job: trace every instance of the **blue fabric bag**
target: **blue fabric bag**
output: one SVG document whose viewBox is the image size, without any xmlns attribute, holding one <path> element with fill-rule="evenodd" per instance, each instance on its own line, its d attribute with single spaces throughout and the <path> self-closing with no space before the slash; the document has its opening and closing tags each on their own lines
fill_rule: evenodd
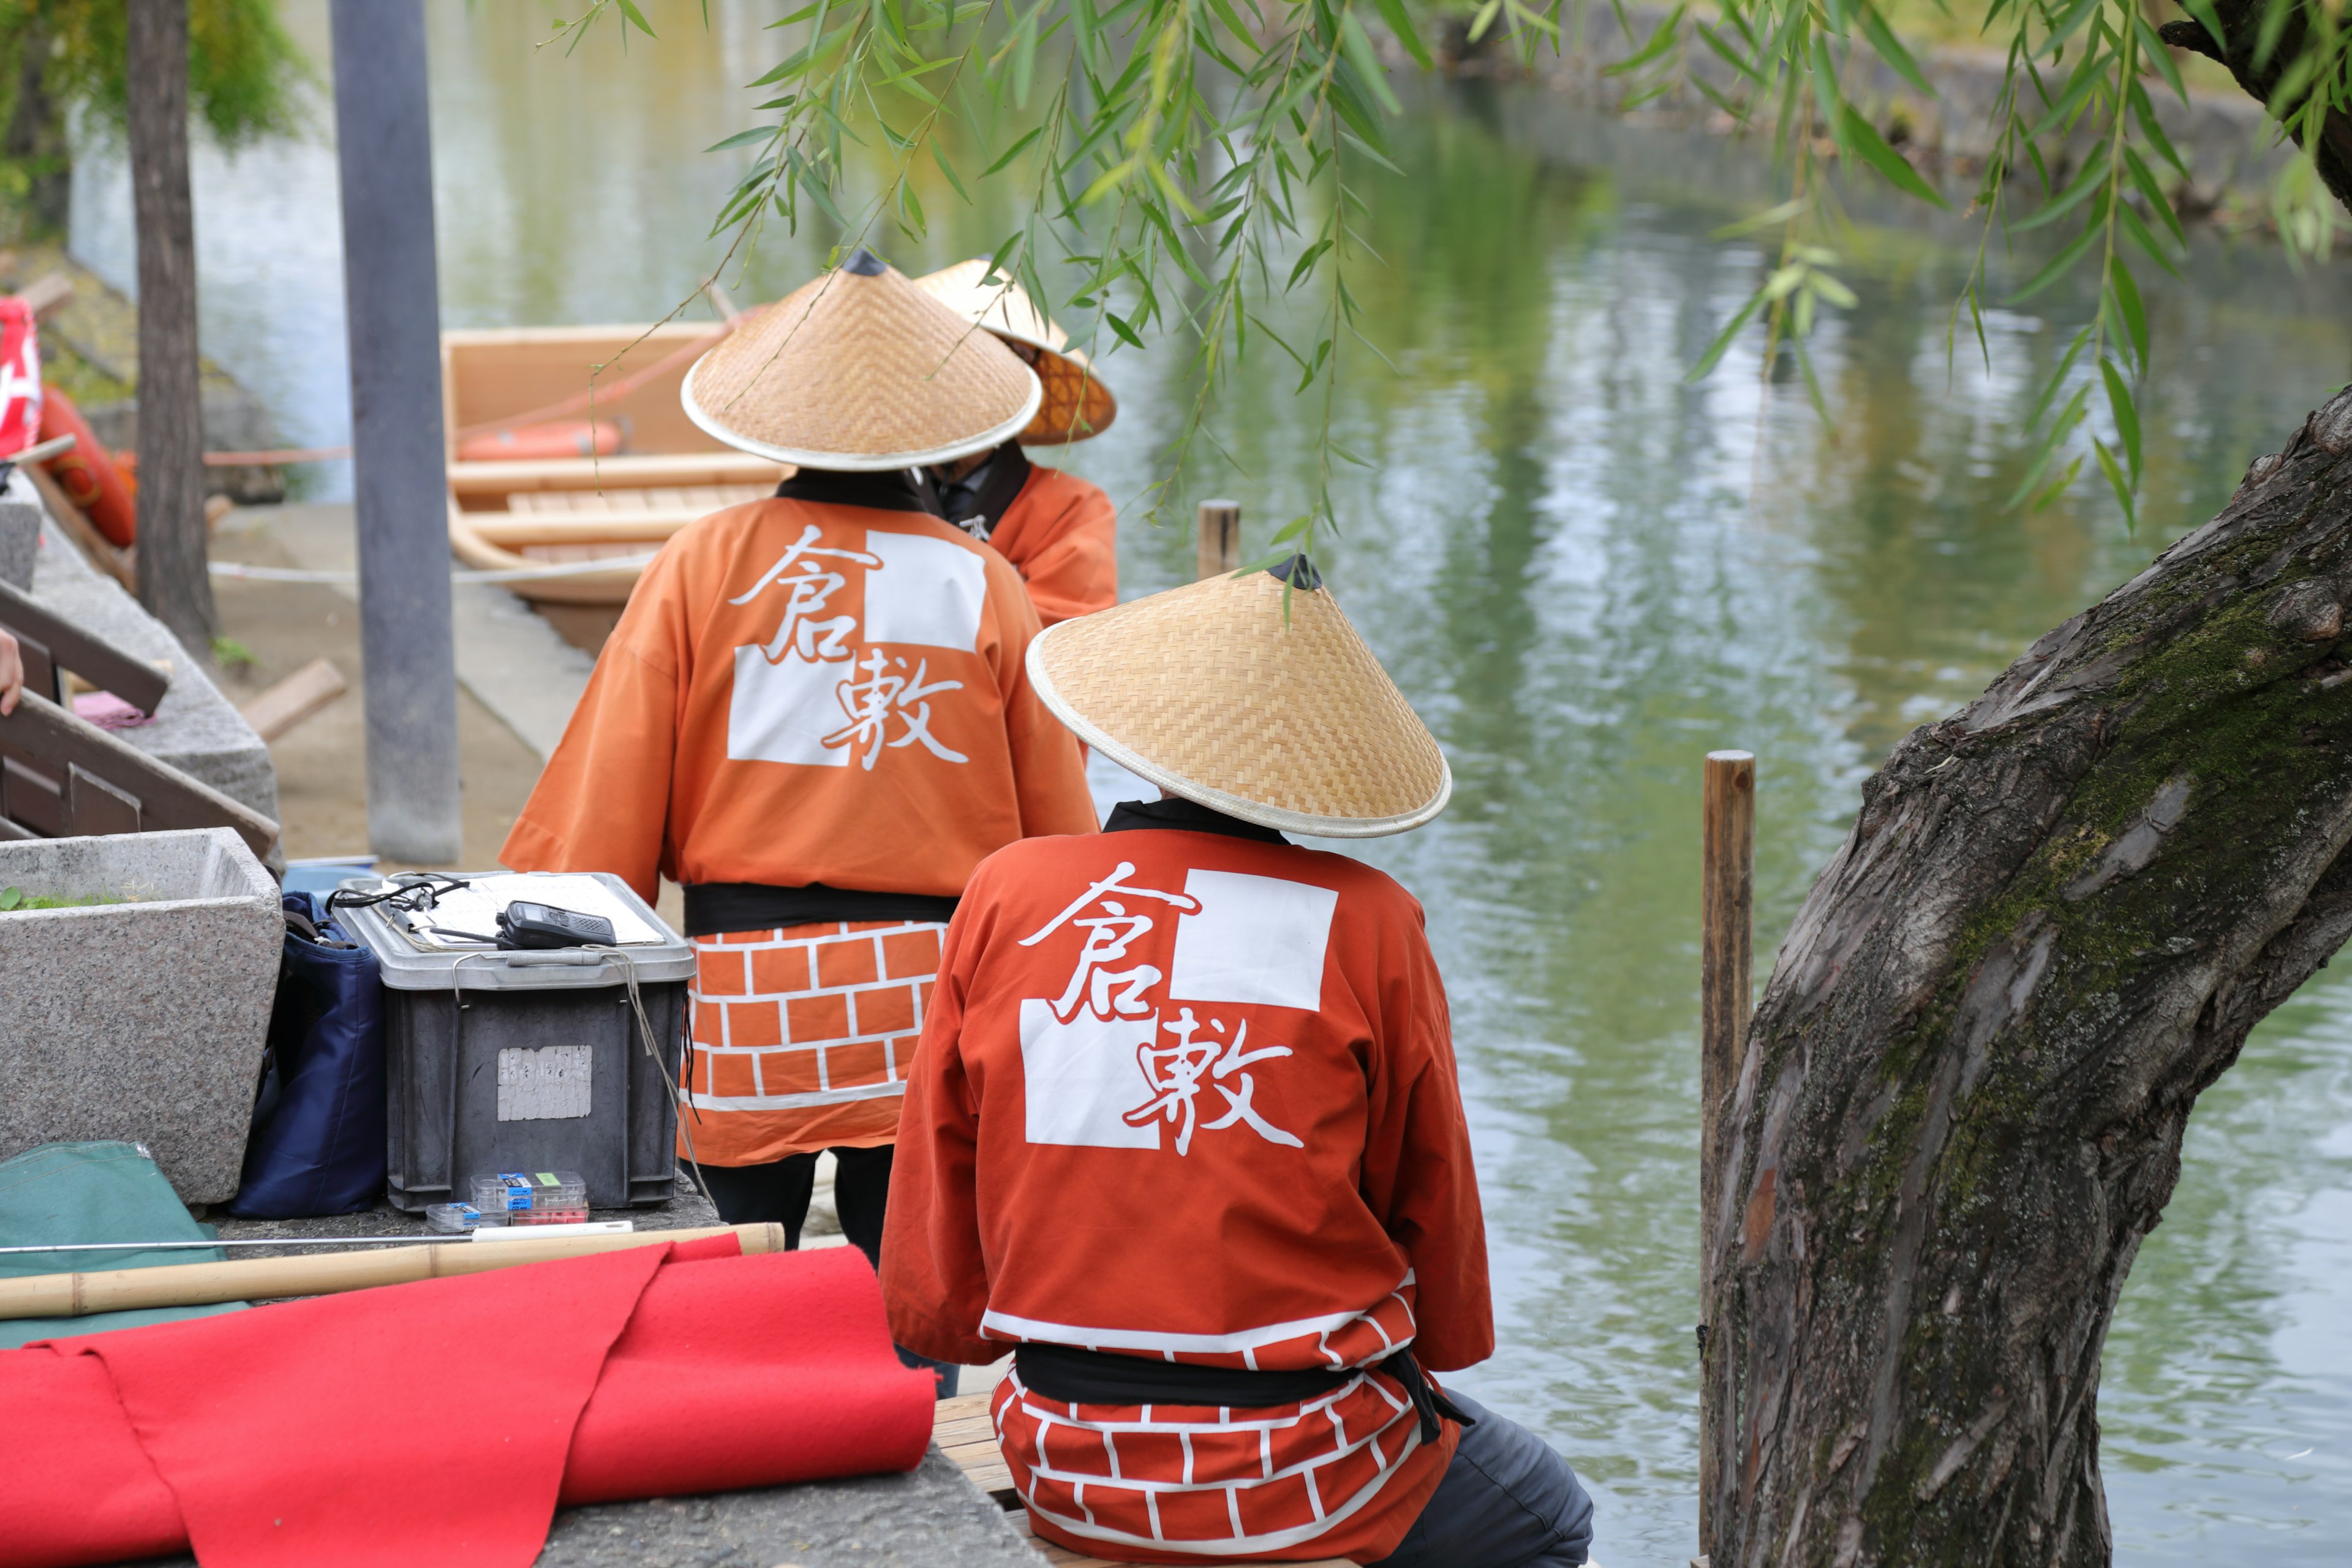
<svg viewBox="0 0 2352 1568">
<path fill-rule="evenodd" d="M 292 1218 L 358 1213 L 371 1209 L 385 1186 L 387 1149 L 383 1010 L 377 959 L 323 911 L 321 899 L 305 892 L 283 895 L 289 923 L 263 1079 L 239 1189 L 229 1212 L 245 1218 Z"/>
</svg>

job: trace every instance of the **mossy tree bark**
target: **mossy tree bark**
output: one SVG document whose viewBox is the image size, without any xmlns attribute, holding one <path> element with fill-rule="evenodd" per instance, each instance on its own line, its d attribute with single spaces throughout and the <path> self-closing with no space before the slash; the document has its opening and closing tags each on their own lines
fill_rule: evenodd
<svg viewBox="0 0 2352 1568">
<path fill-rule="evenodd" d="M 1718 1204 L 1705 1218 L 1705 1259 L 1718 1305 L 1703 1360 L 1714 1448 L 1714 1568 L 2105 1564 L 2110 1556 L 2095 1413 L 2104 1334 L 2136 1251 L 2173 1193 L 2188 1113 L 2261 1019 L 2335 953 L 2352 929 L 2352 392 L 2315 414 L 2281 455 L 2257 459 L 2228 508 L 2102 602 L 2042 638 L 1969 708 L 1904 740 L 1865 788 L 1859 819 L 1789 931 L 1725 1100 Z"/>
<path fill-rule="evenodd" d="M 137 236 L 140 447 L 136 563 L 138 596 L 198 660 L 209 661 L 216 616 L 208 576 L 208 529 L 204 514 L 203 432 L 197 315 L 197 286 L 189 166 L 189 42 L 187 0 L 131 0 L 128 16 L 129 140 Z"/>
</svg>

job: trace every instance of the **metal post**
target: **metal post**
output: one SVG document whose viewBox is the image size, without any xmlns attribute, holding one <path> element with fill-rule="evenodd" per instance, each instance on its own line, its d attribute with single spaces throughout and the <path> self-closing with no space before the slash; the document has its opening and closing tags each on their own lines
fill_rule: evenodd
<svg viewBox="0 0 2352 1568">
<path fill-rule="evenodd" d="M 1197 579 L 1235 572 L 1239 565 L 1240 504 L 1234 501 L 1219 500 L 1202 502 L 1198 511 Z"/>
<path fill-rule="evenodd" d="M 1703 1562 L 1712 1552 L 1720 1435 L 1717 1425 L 1727 1414 L 1721 1403 L 1719 1304 L 1715 1297 L 1717 1213 L 1720 1201 L 1719 1118 L 1736 1078 L 1751 1006 L 1755 756 L 1742 750 L 1708 752 L 1703 769 L 1701 921 L 1701 1366 L 1698 1542 Z"/>
<path fill-rule="evenodd" d="M 462 856 L 456 693 L 425 41 L 422 0 L 331 0 L 331 21 L 351 369 L 371 843 L 381 855 L 415 863 L 451 864 Z"/>
</svg>

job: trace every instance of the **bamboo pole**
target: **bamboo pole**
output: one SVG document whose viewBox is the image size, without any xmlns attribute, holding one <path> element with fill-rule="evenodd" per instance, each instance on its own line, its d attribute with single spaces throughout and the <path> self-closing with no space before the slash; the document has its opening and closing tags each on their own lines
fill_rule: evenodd
<svg viewBox="0 0 2352 1568">
<path fill-rule="evenodd" d="M 1202 502 L 1198 511 L 1197 579 L 1232 574 L 1240 564 L 1239 534 L 1241 508 L 1237 501 L 1216 500 Z"/>
<path fill-rule="evenodd" d="M 459 1239 L 406 1247 L 37 1276 L 0 1281 L 0 1320 L 81 1316 L 102 1312 L 309 1296 L 478 1273 L 512 1266 L 734 1234 L 746 1256 L 787 1250 L 782 1226 L 769 1224 L 684 1228 L 478 1244 Z"/>
<path fill-rule="evenodd" d="M 1719 1456 L 1717 1424 L 1727 1414 L 1719 1401 L 1715 1363 L 1720 1337 L 1711 1334 L 1719 1305 L 1715 1295 L 1714 1222 L 1720 1199 L 1719 1142 L 1721 1113 L 1734 1082 L 1751 1007 L 1755 756 L 1745 750 L 1708 752 L 1703 768 L 1701 922 L 1701 1362 L 1699 1542 L 1702 1560 L 1713 1551 L 1713 1514 Z"/>
</svg>

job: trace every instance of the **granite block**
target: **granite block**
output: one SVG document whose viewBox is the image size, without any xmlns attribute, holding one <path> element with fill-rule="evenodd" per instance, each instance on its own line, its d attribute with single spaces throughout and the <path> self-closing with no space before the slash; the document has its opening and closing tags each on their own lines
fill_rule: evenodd
<svg viewBox="0 0 2352 1568">
<path fill-rule="evenodd" d="M 233 830 L 215 829 L 0 843 L 0 886 L 52 897 L 108 896 L 125 902 L 0 914 L 0 1159 L 56 1141 L 115 1140 L 145 1143 L 184 1201 L 225 1203 L 237 1188 L 284 937 L 283 917 L 276 883 Z"/>
<path fill-rule="evenodd" d="M 914 1472 L 683 1498 L 671 1498 L 560 1510 L 535 1568 L 1042 1568 L 1045 1557 L 1014 1531 L 1006 1514 L 977 1489 L 934 1445 Z M 196 1568 L 193 1556 L 155 1561 L 147 1568 Z"/>
<path fill-rule="evenodd" d="M 28 593 L 32 587 L 36 554 L 45 513 L 26 481 L 12 473 L 5 491 L 0 491 L 0 581 Z"/>
<path fill-rule="evenodd" d="M 129 744 L 209 784 L 274 822 L 278 819 L 277 780 L 269 750 L 175 637 L 116 582 L 96 572 L 53 523 L 45 527 L 37 554 L 32 593 L 46 606 L 134 657 L 167 668 L 172 685 L 152 721 L 115 732 Z"/>
<path fill-rule="evenodd" d="M 933 1445 L 914 1472 L 710 1495 L 581 1508 L 560 1511 L 536 1568 L 1038 1568 L 1044 1558 L 1014 1531 L 1005 1512 L 982 1492 Z"/>
</svg>

